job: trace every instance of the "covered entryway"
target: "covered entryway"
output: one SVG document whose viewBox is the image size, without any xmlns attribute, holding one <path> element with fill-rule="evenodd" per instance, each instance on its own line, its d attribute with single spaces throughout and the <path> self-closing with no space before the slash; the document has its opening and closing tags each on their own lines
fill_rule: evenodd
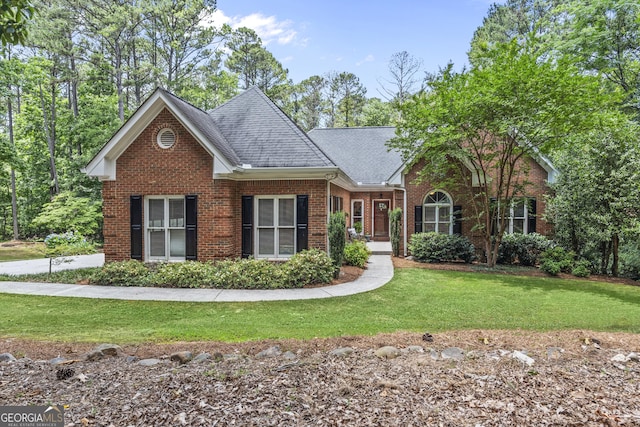
<svg viewBox="0 0 640 427">
<path fill-rule="evenodd" d="M 380 241 L 389 241 L 389 214 L 390 200 L 373 200 L 373 239 Z"/>
</svg>

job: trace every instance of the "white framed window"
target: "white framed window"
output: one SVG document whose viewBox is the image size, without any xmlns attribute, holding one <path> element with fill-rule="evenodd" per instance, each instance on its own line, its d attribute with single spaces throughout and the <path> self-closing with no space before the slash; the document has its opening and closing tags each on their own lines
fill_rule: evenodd
<svg viewBox="0 0 640 427">
<path fill-rule="evenodd" d="M 364 200 L 358 199 L 356 200 L 352 200 L 351 205 L 351 227 L 355 229 L 355 224 L 359 222 L 361 226 L 361 233 L 364 232 Z"/>
<path fill-rule="evenodd" d="M 435 232 L 445 234 L 453 234 L 453 205 L 451 197 L 443 191 L 433 191 L 425 197 L 423 208 L 423 232 Z"/>
<path fill-rule="evenodd" d="M 509 234 L 527 234 L 530 232 L 529 227 L 529 219 L 532 213 L 530 204 L 529 203 L 529 199 L 521 198 L 513 201 L 510 206 L 509 211 L 509 216 L 507 219 L 505 226 L 505 232 Z"/>
<path fill-rule="evenodd" d="M 145 199 L 145 211 L 146 259 L 153 261 L 167 261 L 174 260 L 178 261 L 185 260 L 186 248 L 185 219 L 185 204 L 184 197 L 158 196 L 150 196 Z"/>
<path fill-rule="evenodd" d="M 255 209 L 256 239 L 255 237 L 256 247 L 255 253 L 257 258 L 288 258 L 295 254 L 295 243 L 296 229 L 295 225 L 296 211 L 296 200 L 294 196 L 260 196 L 256 198 L 257 209 Z"/>
</svg>

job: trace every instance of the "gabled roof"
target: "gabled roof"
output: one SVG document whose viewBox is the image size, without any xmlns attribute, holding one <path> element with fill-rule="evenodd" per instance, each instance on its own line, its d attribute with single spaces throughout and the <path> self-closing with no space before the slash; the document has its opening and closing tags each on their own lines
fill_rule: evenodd
<svg viewBox="0 0 640 427">
<path fill-rule="evenodd" d="M 395 127 L 352 127 L 350 128 L 319 128 L 309 131 L 309 136 L 329 157 L 340 169 L 356 183 L 363 185 L 378 185 L 388 182 L 395 173 L 404 165 L 400 153 L 396 151 L 389 151 L 385 143 L 395 136 Z"/>
<path fill-rule="evenodd" d="M 293 121 L 280 110 L 267 96 L 256 87 L 252 87 L 229 101 L 208 113 L 225 137 L 227 142 L 243 164 L 261 168 L 272 167 L 323 167 L 335 165 Z"/>
<path fill-rule="evenodd" d="M 178 97 L 158 87 L 143 103 L 130 118 L 103 147 L 83 170 L 89 175 L 108 180 L 116 179 L 116 160 L 164 108 L 168 109 L 194 137 L 214 159 L 214 172 L 227 174 L 254 168 L 270 170 L 297 169 L 296 174 L 304 173 L 305 169 L 315 168 L 318 174 L 323 168 L 336 169 L 332 161 L 267 97 L 257 88 L 250 89 L 208 113 L 192 105 Z"/>
</svg>

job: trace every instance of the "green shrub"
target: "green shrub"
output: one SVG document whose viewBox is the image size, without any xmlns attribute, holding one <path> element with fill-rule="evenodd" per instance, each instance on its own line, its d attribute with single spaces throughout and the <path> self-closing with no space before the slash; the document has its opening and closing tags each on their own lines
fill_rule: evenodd
<svg viewBox="0 0 640 427">
<path fill-rule="evenodd" d="M 620 275 L 636 280 L 640 280 L 640 246 L 639 241 L 635 240 L 630 242 L 625 242 L 620 249 Z"/>
<path fill-rule="evenodd" d="M 548 249 L 543 252 L 540 257 L 540 267 L 542 271 L 555 276 L 561 272 L 570 273 L 574 266 L 574 260 L 575 256 L 574 252 L 565 250 L 565 249 L 559 246 L 555 246 Z"/>
<path fill-rule="evenodd" d="M 540 265 L 540 269 L 546 273 L 550 275 L 556 276 L 557 275 L 561 272 L 561 266 L 559 262 L 551 260 L 543 261 Z"/>
<path fill-rule="evenodd" d="M 284 276 L 282 270 L 282 266 L 263 259 L 250 259 L 227 260 L 219 261 L 214 263 L 215 270 L 212 274 L 209 280 L 210 286 L 215 288 L 238 289 L 264 289 L 281 288 L 285 286 Z"/>
<path fill-rule="evenodd" d="M 209 263 L 186 261 L 187 262 L 167 263 L 162 263 L 155 269 L 150 279 L 150 283 L 155 286 L 181 288 L 202 288 L 211 287 L 212 278 L 215 272 L 215 267 Z"/>
<path fill-rule="evenodd" d="M 402 211 L 399 207 L 389 212 L 390 228 L 390 239 L 392 247 L 392 255 L 395 257 L 399 257 L 400 239 L 401 234 L 400 229 L 401 225 Z"/>
<path fill-rule="evenodd" d="M 103 268 L 94 274 L 91 279 L 92 284 L 100 285 L 123 286 L 145 286 L 149 283 L 150 275 L 149 269 L 141 262 L 134 260 L 115 262 L 106 263 Z"/>
<path fill-rule="evenodd" d="M 581 260 L 577 262 L 576 262 L 571 271 L 571 274 L 577 277 L 589 277 L 591 273 L 592 269 L 592 267 L 591 263 L 587 260 Z"/>
<path fill-rule="evenodd" d="M 287 287 L 296 288 L 300 288 L 306 285 L 320 284 L 329 283 L 334 275 L 334 267 L 333 262 L 329 256 L 323 251 L 316 249 L 311 249 L 297 253 L 282 266 L 284 280 Z"/>
<path fill-rule="evenodd" d="M 344 259 L 344 251 L 346 240 L 346 221 L 344 212 L 335 212 L 330 215 L 328 229 L 330 254 L 334 267 L 334 277 L 337 278 Z"/>
<path fill-rule="evenodd" d="M 74 230 L 85 236 L 95 236 L 101 228 L 102 218 L 101 204 L 85 197 L 79 197 L 72 193 L 73 192 L 62 192 L 55 196 L 51 202 L 45 204 L 41 212 L 33 219 L 32 224 L 40 230 L 47 232 L 61 233 L 68 230 Z"/>
<path fill-rule="evenodd" d="M 95 248 L 93 244 L 87 241 L 85 237 L 77 233 L 72 231 L 59 234 L 54 233 L 47 236 L 44 241 L 46 248 L 46 257 L 53 257 L 81 255 L 95 253 Z"/>
<path fill-rule="evenodd" d="M 450 235 L 432 232 L 413 234 L 410 241 L 409 246 L 411 253 L 418 261 L 425 262 L 434 262 L 463 261 L 470 264 L 475 258 L 475 248 L 467 238 L 459 235 Z"/>
<path fill-rule="evenodd" d="M 552 241 L 541 235 L 536 233 L 524 234 L 515 234 L 505 234 L 499 247 L 497 263 L 502 264 L 513 264 L 517 261 L 521 266 L 535 266 L 538 262 L 542 253 L 553 245 Z"/>
<path fill-rule="evenodd" d="M 365 242 L 359 241 L 355 241 L 350 243 L 345 246 L 344 254 L 345 262 L 348 265 L 355 266 L 363 269 L 366 265 L 371 252 L 367 246 Z"/>
</svg>

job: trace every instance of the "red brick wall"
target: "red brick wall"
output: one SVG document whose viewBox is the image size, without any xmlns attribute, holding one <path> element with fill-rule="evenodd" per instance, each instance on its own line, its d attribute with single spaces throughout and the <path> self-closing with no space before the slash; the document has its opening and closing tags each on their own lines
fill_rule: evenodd
<svg viewBox="0 0 640 427">
<path fill-rule="evenodd" d="M 443 187 L 434 187 L 428 180 L 417 182 L 418 173 L 423 166 L 424 162 L 418 162 L 405 177 L 407 185 L 407 226 L 408 242 L 415 229 L 415 206 L 423 204 L 426 195 L 433 190 L 441 190 L 447 193 L 452 197 L 454 205 L 462 206 L 462 235 L 469 237 L 477 248 L 482 248 L 481 231 L 471 231 L 476 222 L 472 217 L 475 212 L 471 201 L 471 197 L 468 190 L 462 187 L 447 186 Z M 545 235 L 550 235 L 552 231 L 552 226 L 541 218 L 546 208 L 545 200 L 543 195 L 550 190 L 546 182 L 548 174 L 534 159 L 526 158 L 526 167 L 521 169 L 528 173 L 522 172 L 515 178 L 521 182 L 525 180 L 530 183 L 521 196 L 536 198 L 536 232 Z"/>
<path fill-rule="evenodd" d="M 125 260 L 130 258 L 130 195 L 183 196 L 189 194 L 198 194 L 198 259 L 203 260 L 241 256 L 241 195 L 309 194 L 309 247 L 326 250 L 326 180 L 253 181 L 241 182 L 213 179 L 213 159 L 168 110 L 163 110 L 116 161 L 116 181 L 103 182 L 104 244 L 105 257 L 107 261 Z M 156 143 L 157 132 L 166 127 L 172 128 L 178 137 L 174 146 L 168 149 L 161 149 Z"/>
</svg>

